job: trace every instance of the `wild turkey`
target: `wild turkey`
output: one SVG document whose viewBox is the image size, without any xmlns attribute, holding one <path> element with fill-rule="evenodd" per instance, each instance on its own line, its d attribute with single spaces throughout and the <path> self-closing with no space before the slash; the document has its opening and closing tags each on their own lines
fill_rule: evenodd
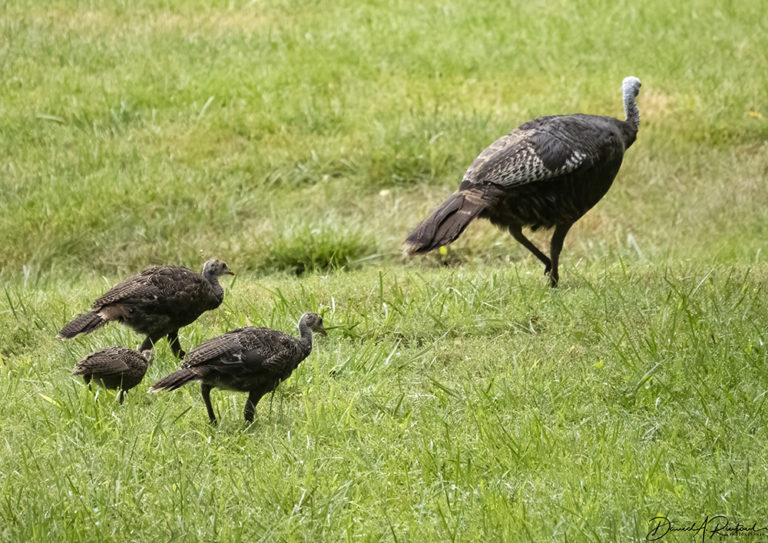
<svg viewBox="0 0 768 543">
<path fill-rule="evenodd" d="M 487 218 L 495 225 L 509 230 L 512 236 L 544 263 L 552 287 L 556 286 L 558 279 L 558 262 L 564 239 L 571 226 L 603 197 L 611 185 L 621 165 L 624 153 L 635 141 L 639 123 L 639 114 L 635 99 L 642 84 L 636 77 L 628 77 L 623 80 L 622 91 L 626 120 L 622 121 L 611 117 L 579 114 L 541 117 L 528 122 L 499 139 L 483 151 L 469 167 L 458 190 L 410 234 L 404 244 L 403 254 L 423 253 L 454 242 L 475 217 Z M 533 229 L 554 227 L 549 258 L 522 233 L 523 226 Z"/>
<path fill-rule="evenodd" d="M 109 348 L 92 353 L 77 363 L 71 375 L 81 375 L 87 385 L 93 381 L 102 386 L 109 389 L 120 389 L 118 397 L 121 404 L 123 401 L 124 392 L 134 387 L 140 383 L 153 360 L 153 354 L 151 350 L 144 350 L 140 352 L 121 347 L 109 347 Z"/>
<path fill-rule="evenodd" d="M 201 380 L 201 391 L 211 423 L 216 424 L 216 418 L 211 404 L 210 392 L 213 387 L 250 393 L 243 409 L 246 422 L 253 422 L 255 408 L 262 396 L 275 389 L 278 384 L 290 376 L 292 372 L 311 352 L 313 331 L 326 336 L 322 318 L 315 313 L 309 312 L 302 315 L 298 325 L 301 338 L 296 338 L 280 331 L 259 327 L 245 327 L 234 330 L 209 340 L 192 350 L 180 369 L 154 384 L 149 391 L 174 390 L 192 381 Z"/>
<path fill-rule="evenodd" d="M 203 312 L 217 308 L 223 300 L 223 290 L 218 279 L 221 275 L 233 275 L 225 263 L 215 258 L 205 262 L 201 274 L 180 266 L 156 266 L 148 268 L 118 284 L 95 301 L 90 312 L 79 315 L 59 332 L 58 338 L 72 338 L 80 334 L 90 333 L 111 321 L 122 322 L 137 332 L 147 336 L 138 350 L 150 350 L 159 339 L 166 336 L 173 352 L 179 359 L 186 355 L 179 344 L 178 329 L 195 321 Z"/>
</svg>

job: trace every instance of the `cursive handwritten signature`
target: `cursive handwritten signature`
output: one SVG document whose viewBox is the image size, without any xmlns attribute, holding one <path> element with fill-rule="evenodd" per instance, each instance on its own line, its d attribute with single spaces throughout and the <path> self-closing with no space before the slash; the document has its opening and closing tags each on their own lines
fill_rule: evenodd
<svg viewBox="0 0 768 543">
<path fill-rule="evenodd" d="M 663 516 L 658 516 L 650 519 L 651 528 L 645 539 L 649 541 L 658 541 L 670 533 L 689 533 L 694 537 L 701 536 L 701 542 L 712 538 L 716 535 L 721 537 L 738 536 L 747 536 L 768 535 L 768 526 L 758 527 L 756 521 L 750 526 L 744 525 L 740 522 L 733 523 L 724 515 L 707 516 L 699 522 L 674 522 Z"/>
</svg>

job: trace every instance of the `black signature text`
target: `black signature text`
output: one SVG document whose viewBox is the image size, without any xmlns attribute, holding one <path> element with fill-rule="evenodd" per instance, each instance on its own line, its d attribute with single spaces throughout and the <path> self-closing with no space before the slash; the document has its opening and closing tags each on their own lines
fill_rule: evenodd
<svg viewBox="0 0 768 543">
<path fill-rule="evenodd" d="M 726 515 L 707 516 L 702 521 L 684 522 L 673 522 L 669 518 L 662 516 L 655 517 L 650 520 L 651 528 L 645 539 L 649 541 L 658 541 L 670 533 L 682 534 L 687 533 L 696 538 L 701 537 L 702 542 L 717 536 L 723 537 L 738 536 L 751 536 L 768 535 L 768 526 L 758 527 L 756 522 L 751 525 L 746 525 L 739 522 L 731 522 Z"/>
</svg>

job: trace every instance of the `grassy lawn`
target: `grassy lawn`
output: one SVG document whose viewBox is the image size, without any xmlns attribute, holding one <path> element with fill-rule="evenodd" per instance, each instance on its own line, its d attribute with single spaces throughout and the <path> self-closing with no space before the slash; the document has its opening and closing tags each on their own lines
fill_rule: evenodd
<svg viewBox="0 0 768 543">
<path fill-rule="evenodd" d="M 766 241 L 768 237 L 768 12 L 760 2 L 543 2 L 452 1 L 98 2 L 15 0 L 0 7 L 0 406 L 0 541 L 498 541 L 622 541 L 644 538 L 658 514 L 683 525 L 719 514 L 746 525 L 768 526 L 768 346 Z M 60 327 L 112 284 L 152 263 L 199 265 L 213 255 L 226 261 L 238 276 L 225 280 L 225 304 L 181 331 L 184 349 L 239 325 L 266 325 L 293 332 L 301 312 L 315 310 L 334 328 L 287 382 L 261 401 L 252 427 L 242 422 L 243 393 L 212 392 L 221 425 L 210 427 L 197 386 L 149 396 L 147 386 L 179 366 L 163 342 L 144 381 L 120 406 L 111 391 L 92 392 L 68 374 L 83 355 L 109 345 L 137 346 L 142 338 L 118 324 L 66 343 L 53 338 Z M 399 245 L 412 227 L 455 188 L 469 162 L 496 137 L 538 115 L 577 112 L 622 116 L 620 83 L 627 74 L 641 78 L 640 131 L 610 192 L 571 230 L 561 259 L 561 288 L 548 289 L 541 265 L 506 234 L 478 221 L 444 254 L 402 261 Z M 668 534 L 663 541 L 692 541 L 691 534 Z"/>
</svg>

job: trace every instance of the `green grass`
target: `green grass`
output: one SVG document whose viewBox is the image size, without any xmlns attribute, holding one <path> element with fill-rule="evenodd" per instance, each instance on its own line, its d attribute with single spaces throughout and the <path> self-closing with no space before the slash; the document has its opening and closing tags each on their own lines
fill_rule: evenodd
<svg viewBox="0 0 768 543">
<path fill-rule="evenodd" d="M 6 361 L 2 382 L 3 517 L 5 538 L 134 539 L 352 539 L 357 536 L 398 540 L 550 537 L 622 541 L 645 533 L 648 519 L 659 513 L 682 519 L 720 513 L 747 520 L 766 517 L 765 408 L 768 356 L 764 326 L 768 311 L 754 270 L 719 267 L 699 276 L 690 270 L 610 265 L 579 266 L 567 287 L 552 292 L 524 267 L 469 266 L 453 270 L 371 270 L 297 279 L 273 278 L 233 286 L 224 307 L 184 330 L 185 345 L 248 322 L 290 329 L 301 308 L 317 307 L 336 328 L 273 396 L 263 399 L 256 424 L 246 429 L 242 421 L 243 394 L 213 392 L 222 423 L 210 428 L 196 387 L 147 397 L 141 385 L 121 407 L 110 393 L 93 394 L 68 376 L 71 362 L 101 344 L 136 344 L 134 334 L 115 326 L 72 343 L 57 343 L 49 331 L 74 294 L 87 297 L 98 292 L 93 286 L 63 288 L 44 297 L 10 291 L 16 314 L 3 314 L 8 329 L 24 330 L 11 339 L 17 350 Z M 176 367 L 166 344 L 146 379 L 150 383 Z"/>
<path fill-rule="evenodd" d="M 518 2 L 202 2 L 16 1 L 2 5 L 0 29 L 0 281 L 0 541 L 524 540 L 621 541 L 643 538 L 656 514 L 691 523 L 719 513 L 748 525 L 768 526 L 766 297 L 768 130 L 768 13 L 759 2 Z M 142 338 L 116 324 L 69 343 L 53 339 L 59 328 L 113 283 L 152 263 L 178 263 L 197 268 L 210 256 L 222 257 L 236 273 L 222 306 L 181 331 L 185 349 L 232 328 L 252 323 L 292 331 L 302 311 L 318 310 L 334 328 L 287 382 L 261 401 L 252 427 L 242 424 L 243 394 L 213 391 L 221 426 L 210 428 L 197 387 L 149 396 L 146 387 L 178 366 L 163 342 L 145 381 L 120 406 L 111 392 L 92 392 L 68 374 L 78 359 L 108 345 L 136 346 Z M 620 81 L 626 74 L 640 77 L 641 130 L 610 193 L 568 234 L 561 264 L 561 289 L 547 289 L 540 265 L 508 236 L 484 222 L 474 223 L 446 253 L 403 262 L 398 246 L 418 220 L 456 188 L 466 166 L 490 141 L 534 116 L 578 111 L 621 116 Z"/>
</svg>

